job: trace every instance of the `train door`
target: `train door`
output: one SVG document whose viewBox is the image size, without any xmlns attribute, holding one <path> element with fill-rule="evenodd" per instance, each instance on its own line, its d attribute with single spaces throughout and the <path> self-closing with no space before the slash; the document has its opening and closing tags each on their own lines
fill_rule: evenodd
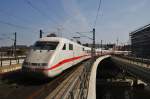
<svg viewBox="0 0 150 99">
<path fill-rule="evenodd" d="M 74 48 L 73 44 L 69 44 L 69 49 L 70 59 L 72 59 L 71 64 L 72 62 L 72 66 L 74 63 L 74 59 L 73 61 L 74 57 Z"/>
<path fill-rule="evenodd" d="M 63 65 L 62 63 L 63 66 L 61 66 L 64 71 L 66 69 L 69 68 L 72 63 L 69 61 L 72 56 L 71 57 L 72 53 L 70 51 L 69 47 L 69 43 L 64 43 L 64 44 L 61 51 L 60 56 L 61 59 L 59 59 L 63 61 Z"/>
</svg>

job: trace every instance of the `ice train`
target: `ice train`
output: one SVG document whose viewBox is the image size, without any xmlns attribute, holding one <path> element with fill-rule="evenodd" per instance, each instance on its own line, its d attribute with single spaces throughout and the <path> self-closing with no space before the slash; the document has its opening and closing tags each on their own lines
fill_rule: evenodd
<svg viewBox="0 0 150 99">
<path fill-rule="evenodd" d="M 56 76 L 65 70 L 86 59 L 90 58 L 90 52 L 91 48 L 86 47 L 79 44 L 70 40 L 64 38 L 58 37 L 44 37 L 39 40 L 35 42 L 35 43 L 28 54 L 22 66 L 22 71 L 27 73 L 38 74 L 43 76 L 52 78 L 52 77 Z"/>
</svg>

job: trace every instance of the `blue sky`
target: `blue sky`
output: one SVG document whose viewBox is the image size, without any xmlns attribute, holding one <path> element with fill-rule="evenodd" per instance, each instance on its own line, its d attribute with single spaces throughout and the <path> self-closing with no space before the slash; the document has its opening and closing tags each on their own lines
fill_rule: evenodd
<svg viewBox="0 0 150 99">
<path fill-rule="evenodd" d="M 13 37 L 13 32 L 17 32 L 17 44 L 25 44 L 30 45 L 34 43 L 39 37 L 39 31 L 41 28 L 45 32 L 44 36 L 48 33 L 54 32 L 58 32 L 58 27 L 62 36 L 70 39 L 74 36 L 80 36 L 75 32 L 87 32 L 92 30 L 98 6 L 99 0 L 0 0 L 0 31 L 1 29 L 0 36 L 0 46 L 12 45 L 12 40 L 9 39 Z M 146 25 L 150 23 L 150 15 L 149 11 L 150 7 L 150 0 L 102 0 L 101 11 L 100 9 L 99 17 L 97 21 L 96 30 L 96 40 L 98 44 L 102 39 L 106 43 L 112 43 L 116 42 L 116 39 L 119 38 L 119 44 L 124 43 L 129 41 L 129 32 L 133 31 L 138 28 L 142 26 Z M 81 42 L 92 42 L 86 38 L 81 38 Z M 84 35 L 91 36 L 90 32 Z M 32 6 L 27 1 L 31 2 Z"/>
</svg>

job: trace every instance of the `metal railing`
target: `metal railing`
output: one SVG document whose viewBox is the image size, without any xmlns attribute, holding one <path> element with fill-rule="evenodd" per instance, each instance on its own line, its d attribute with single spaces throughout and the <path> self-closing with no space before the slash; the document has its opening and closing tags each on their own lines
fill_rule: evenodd
<svg viewBox="0 0 150 99">
<path fill-rule="evenodd" d="M 93 63 L 91 59 L 90 61 L 89 61 L 85 63 L 84 62 L 84 67 L 82 71 L 82 73 L 80 73 L 78 77 L 76 77 L 73 83 L 72 82 L 70 86 L 67 90 L 66 93 L 63 94 L 62 99 L 85 99 L 87 98 L 88 90 L 89 83 L 90 75 L 92 64 Z"/>
<path fill-rule="evenodd" d="M 133 57 L 121 56 L 115 56 L 117 55 L 111 57 L 113 61 L 120 65 L 122 68 L 134 76 L 139 78 L 148 83 L 149 85 L 150 81 L 150 64 L 141 60 L 135 58 L 135 60 Z"/>
<path fill-rule="evenodd" d="M 5 66 L 11 66 L 13 64 L 18 64 L 22 63 L 26 56 L 18 56 L 14 57 L 10 56 L 1 56 L 0 59 L 0 67 Z"/>
<path fill-rule="evenodd" d="M 130 56 L 118 55 L 113 55 L 115 56 L 123 58 L 129 60 L 139 62 L 146 64 L 150 64 L 150 59 L 146 59 L 137 57 L 130 57 L 132 56 L 128 57 Z"/>
<path fill-rule="evenodd" d="M 150 60 L 146 59 L 139 58 L 126 56 L 118 55 L 113 55 L 123 60 L 128 62 L 128 63 L 136 65 L 136 67 L 138 67 L 147 71 L 148 70 L 149 72 L 150 68 Z"/>
</svg>

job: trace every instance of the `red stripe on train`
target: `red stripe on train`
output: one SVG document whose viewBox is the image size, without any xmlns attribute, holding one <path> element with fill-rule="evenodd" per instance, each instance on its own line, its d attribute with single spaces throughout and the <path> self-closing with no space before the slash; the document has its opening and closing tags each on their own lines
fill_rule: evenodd
<svg viewBox="0 0 150 99">
<path fill-rule="evenodd" d="M 82 55 L 84 56 L 80 56 L 67 59 L 61 61 L 55 65 L 49 68 L 43 69 L 40 70 L 51 70 L 56 68 L 66 63 L 79 59 L 86 56 L 90 56 L 88 55 Z"/>
</svg>

